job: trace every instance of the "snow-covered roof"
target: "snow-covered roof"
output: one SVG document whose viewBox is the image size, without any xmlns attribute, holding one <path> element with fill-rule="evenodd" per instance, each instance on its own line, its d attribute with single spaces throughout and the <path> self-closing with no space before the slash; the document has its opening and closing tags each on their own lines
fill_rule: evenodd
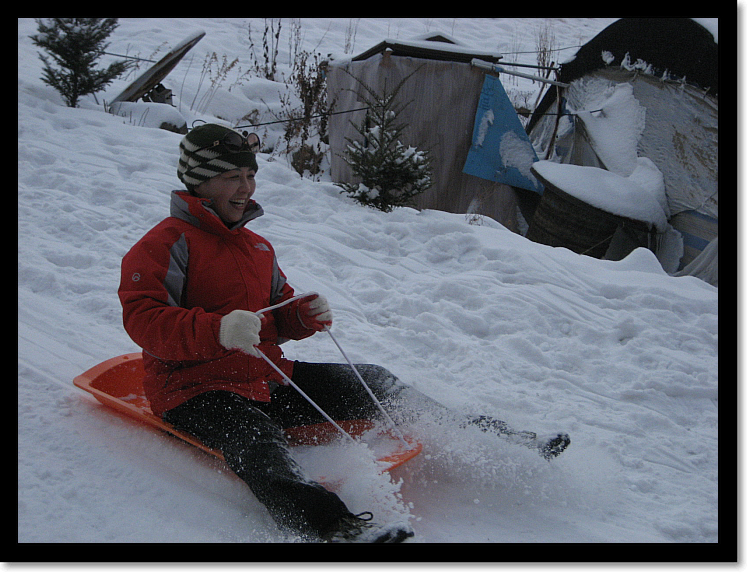
<svg viewBox="0 0 748 573">
<path fill-rule="evenodd" d="M 365 60 L 386 50 L 392 51 L 393 55 L 417 57 L 431 59 L 464 62 L 468 63 L 474 58 L 490 61 L 496 63 L 503 57 L 500 53 L 476 50 L 459 43 L 444 35 L 440 35 L 438 39 L 433 36 L 426 36 L 431 39 L 422 39 L 423 37 L 407 41 L 391 39 L 386 39 L 355 57 L 351 61 Z"/>
</svg>

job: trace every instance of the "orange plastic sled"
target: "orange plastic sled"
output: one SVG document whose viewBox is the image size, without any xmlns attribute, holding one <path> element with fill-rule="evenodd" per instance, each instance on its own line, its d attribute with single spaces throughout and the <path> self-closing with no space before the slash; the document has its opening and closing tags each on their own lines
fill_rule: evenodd
<svg viewBox="0 0 748 573">
<path fill-rule="evenodd" d="M 209 448 L 194 437 L 178 430 L 152 413 L 143 389 L 142 381 L 144 374 L 142 357 L 141 353 L 130 353 L 111 358 L 93 367 L 75 378 L 73 382 L 78 387 L 90 393 L 103 404 L 129 417 L 166 432 L 222 460 L 224 459 L 220 451 Z M 329 422 L 285 429 L 290 445 L 313 445 L 322 444 L 340 436 L 340 432 Z M 408 447 L 393 436 L 394 451 L 378 458 L 384 471 L 390 471 L 418 455 L 422 449 L 422 445 L 415 440 L 405 437 Z M 360 436 L 375 425 L 369 420 L 337 421 L 340 426 L 354 438 Z"/>
</svg>

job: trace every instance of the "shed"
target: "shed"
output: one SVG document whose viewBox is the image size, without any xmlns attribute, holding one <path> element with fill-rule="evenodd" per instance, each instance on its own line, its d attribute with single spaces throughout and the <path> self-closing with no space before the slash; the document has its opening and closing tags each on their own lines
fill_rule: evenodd
<svg viewBox="0 0 748 573">
<path fill-rule="evenodd" d="M 327 67 L 328 102 L 336 113 L 363 108 L 360 81 L 381 93 L 387 85 L 391 90 L 404 78 L 415 71 L 398 93 L 402 103 L 410 102 L 399 118 L 407 126 L 403 133 L 403 144 L 431 151 L 434 186 L 416 198 L 415 208 L 489 216 L 512 230 L 517 230 L 517 206 L 514 190 L 510 186 L 463 173 L 472 141 L 474 124 L 486 72 L 470 64 L 473 59 L 497 64 L 501 55 L 473 50 L 442 34 L 431 34 L 408 41 L 387 39 L 351 59 L 329 61 Z M 331 151 L 331 174 L 333 181 L 355 183 L 351 170 L 342 157 L 347 146 L 346 137 L 355 140 L 360 137 L 354 126 L 360 124 L 365 116 L 365 110 L 331 115 L 329 126 L 329 140 Z"/>
<path fill-rule="evenodd" d="M 668 272 L 674 273 L 685 268 L 716 268 L 718 224 L 718 46 L 712 33 L 690 18 L 624 18 L 615 22 L 579 49 L 572 60 L 560 66 L 558 81 L 570 84 L 568 89 L 550 89 L 531 117 L 527 130 L 539 157 L 556 163 L 599 168 L 629 179 L 638 162 L 646 158 L 659 170 L 663 182 L 670 233 L 660 233 L 653 249 L 663 263 L 672 255 L 673 235 L 679 236 L 683 248 L 673 267 L 663 266 Z M 531 225 L 543 195 L 515 188 L 522 213 Z M 696 265 L 690 264 L 699 256 L 712 258 L 713 264 L 702 260 Z M 628 96 L 627 112 L 622 111 L 622 100 Z M 706 279 L 714 285 L 717 279 Z"/>
</svg>

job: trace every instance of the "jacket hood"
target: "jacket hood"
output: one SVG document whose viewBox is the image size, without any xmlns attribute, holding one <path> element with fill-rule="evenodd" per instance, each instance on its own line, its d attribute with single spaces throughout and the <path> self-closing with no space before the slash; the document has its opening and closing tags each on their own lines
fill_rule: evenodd
<svg viewBox="0 0 748 573">
<path fill-rule="evenodd" d="M 264 215 L 262 207 L 251 199 L 242 218 L 229 226 L 224 223 L 213 209 L 211 200 L 197 197 L 186 191 L 177 190 L 171 193 L 170 215 L 187 222 L 198 228 L 206 230 L 212 230 L 216 232 L 235 231 L 240 229 L 250 221 Z"/>
</svg>

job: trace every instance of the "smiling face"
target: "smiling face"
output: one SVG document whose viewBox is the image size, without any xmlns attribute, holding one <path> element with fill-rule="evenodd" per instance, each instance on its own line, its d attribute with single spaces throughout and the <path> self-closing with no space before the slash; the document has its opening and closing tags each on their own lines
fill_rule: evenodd
<svg viewBox="0 0 748 573">
<path fill-rule="evenodd" d="M 194 192 L 199 197 L 211 200 L 213 209 L 226 224 L 232 224 L 237 222 L 241 219 L 248 204 L 255 191 L 256 185 L 254 169 L 243 167 L 238 169 L 225 172 L 205 181 L 195 188 Z"/>
</svg>

